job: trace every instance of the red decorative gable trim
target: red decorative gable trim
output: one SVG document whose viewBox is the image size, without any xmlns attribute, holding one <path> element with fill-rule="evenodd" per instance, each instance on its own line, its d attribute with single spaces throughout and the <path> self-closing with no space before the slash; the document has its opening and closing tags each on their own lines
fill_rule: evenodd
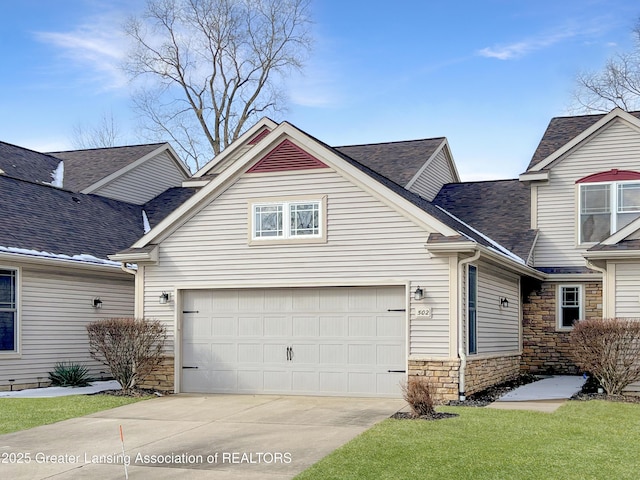
<svg viewBox="0 0 640 480">
<path fill-rule="evenodd" d="M 288 140 L 284 140 L 259 161 L 254 166 L 248 170 L 248 173 L 259 173 L 283 171 L 311 169 L 328 168 L 325 164 Z"/>
<path fill-rule="evenodd" d="M 590 175 L 576 181 L 577 184 L 584 183 L 609 182 L 615 181 L 636 180 L 640 180 L 640 172 L 624 170 L 612 169 L 613 170 L 598 173 Z"/>
<path fill-rule="evenodd" d="M 262 130 L 253 137 L 248 143 L 250 145 L 254 145 L 256 144 L 271 132 L 268 128 L 265 128 Z"/>
</svg>

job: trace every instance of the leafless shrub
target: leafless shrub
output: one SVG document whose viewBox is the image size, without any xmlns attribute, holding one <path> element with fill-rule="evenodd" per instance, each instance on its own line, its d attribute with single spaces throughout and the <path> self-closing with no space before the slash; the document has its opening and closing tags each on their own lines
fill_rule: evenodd
<svg viewBox="0 0 640 480">
<path fill-rule="evenodd" d="M 622 391 L 627 385 L 640 380 L 640 321 L 636 319 L 610 318 L 612 319 L 595 319 L 583 320 L 576 323 L 570 337 L 573 359 L 579 367 L 593 375 L 609 395 L 620 395 Z"/>
<path fill-rule="evenodd" d="M 401 386 L 404 400 L 408 403 L 414 416 L 434 416 L 436 412 L 434 407 L 435 403 L 434 399 L 435 393 L 435 388 L 431 382 L 426 377 L 410 376 L 406 383 Z"/>
<path fill-rule="evenodd" d="M 166 338 L 166 329 L 158 320 L 127 318 L 113 318 L 90 323 L 87 327 L 91 356 L 109 367 L 112 375 L 120 384 L 126 394 L 139 383 L 161 363 L 163 357 L 162 353 Z"/>
</svg>

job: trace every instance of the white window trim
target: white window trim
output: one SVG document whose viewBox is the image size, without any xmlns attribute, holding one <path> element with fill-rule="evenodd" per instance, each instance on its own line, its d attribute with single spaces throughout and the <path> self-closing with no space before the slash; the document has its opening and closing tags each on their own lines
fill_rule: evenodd
<svg viewBox="0 0 640 480">
<path fill-rule="evenodd" d="M 21 268 L 13 266 L 5 265 L 0 264 L 0 270 L 11 270 L 15 272 L 15 303 L 16 307 L 15 318 L 15 339 L 14 350 L 10 351 L 0 351 L 0 359 L 20 358 L 21 354 L 21 328 L 22 324 L 21 319 L 22 308 L 21 297 Z"/>
<path fill-rule="evenodd" d="M 473 264 L 469 264 L 466 268 L 466 310 L 465 315 L 467 320 L 466 323 L 466 349 L 467 355 L 473 356 L 478 355 L 478 280 L 479 270 L 477 265 Z M 470 284 L 469 280 L 470 276 L 469 274 L 470 268 L 474 268 L 476 273 L 475 280 L 475 298 L 476 302 L 475 311 L 475 321 L 473 334 L 475 341 L 475 352 L 470 350 L 471 341 L 470 328 L 470 319 L 469 315 L 470 309 Z"/>
<path fill-rule="evenodd" d="M 582 186 L 610 185 L 610 210 L 609 214 L 610 218 L 610 235 L 613 235 L 620 230 L 617 225 L 617 215 L 624 212 L 618 212 L 618 186 L 626 184 L 640 184 L 640 181 L 636 180 L 628 180 L 624 181 L 590 182 L 577 184 L 578 188 L 577 196 L 578 200 L 577 205 L 577 240 L 576 244 L 579 246 L 591 246 L 596 244 L 599 242 L 582 242 L 582 223 L 581 219 L 582 215 L 583 189 Z M 625 212 L 629 214 L 634 212 Z"/>
<path fill-rule="evenodd" d="M 579 302 L 579 314 L 578 319 L 584 319 L 585 305 L 585 290 L 583 284 L 558 284 L 556 291 L 556 329 L 559 331 L 569 331 L 573 329 L 573 326 L 562 326 L 562 316 L 563 288 L 578 288 Z"/>
<path fill-rule="evenodd" d="M 300 197 L 275 198 L 257 199 L 249 204 L 249 209 L 248 213 L 249 221 L 249 232 L 248 233 L 250 245 L 269 245 L 287 243 L 325 243 L 327 228 L 326 222 L 327 216 L 327 196 L 302 196 Z M 318 212 L 319 216 L 318 221 L 319 233 L 306 235 L 291 235 L 290 230 L 290 206 L 297 204 L 304 204 L 315 203 L 319 206 Z M 256 237 L 255 210 L 257 206 L 283 205 L 283 234 L 279 236 L 270 236 Z"/>
</svg>

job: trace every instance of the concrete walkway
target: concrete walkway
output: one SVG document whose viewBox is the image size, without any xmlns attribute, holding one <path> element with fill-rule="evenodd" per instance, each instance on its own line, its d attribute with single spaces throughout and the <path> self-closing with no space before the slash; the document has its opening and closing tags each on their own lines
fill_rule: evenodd
<svg viewBox="0 0 640 480">
<path fill-rule="evenodd" d="M 520 410 L 532 410 L 550 413 L 555 411 L 570 398 L 575 394 L 579 392 L 586 380 L 581 376 L 565 376 L 559 375 L 545 378 L 529 384 L 521 386 L 504 395 L 497 401 L 487 406 L 490 408 Z"/>
<path fill-rule="evenodd" d="M 125 479 L 124 462 L 128 462 L 129 479 L 255 479 L 274 480 L 290 479 L 357 435 L 404 407 L 405 401 L 398 399 L 391 399 L 250 395 L 197 395 L 179 394 L 144 401 L 74 419 L 0 436 L 0 458 L 13 459 L 8 463 L 0 463 L 0 478 L 33 480 L 42 479 Z M 125 456 L 120 436 L 120 425 L 123 429 Z"/>
</svg>

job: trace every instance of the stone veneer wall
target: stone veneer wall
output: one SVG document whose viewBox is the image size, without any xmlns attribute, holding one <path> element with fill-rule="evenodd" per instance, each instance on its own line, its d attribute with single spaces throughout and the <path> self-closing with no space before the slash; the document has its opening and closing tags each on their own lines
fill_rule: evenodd
<svg viewBox="0 0 640 480">
<path fill-rule="evenodd" d="M 536 374 L 575 374 L 579 371 L 569 356 L 569 338 L 570 330 L 558 330 L 557 325 L 557 305 L 556 301 L 557 283 L 544 282 L 537 291 L 531 292 L 523 304 L 523 352 L 521 364 L 521 371 Z M 588 282 L 583 284 L 585 295 L 585 318 L 602 318 L 602 282 Z"/>
<path fill-rule="evenodd" d="M 459 359 L 426 359 L 424 360 L 409 360 L 408 365 L 408 376 L 424 376 L 430 379 L 436 389 L 436 399 L 440 401 L 458 400 L 458 383 Z"/>
<path fill-rule="evenodd" d="M 140 384 L 140 388 L 149 389 L 168 392 L 172 392 L 174 389 L 174 357 L 170 356 L 165 356 L 161 364 L 154 370 L 152 374 L 148 375 L 144 381 Z"/>
<path fill-rule="evenodd" d="M 467 364 L 465 378 L 465 394 L 468 395 L 481 391 L 491 386 L 514 379 L 520 374 L 521 354 L 515 354 L 507 356 L 493 356 L 475 359 L 473 356 L 467 356 Z"/>
</svg>

